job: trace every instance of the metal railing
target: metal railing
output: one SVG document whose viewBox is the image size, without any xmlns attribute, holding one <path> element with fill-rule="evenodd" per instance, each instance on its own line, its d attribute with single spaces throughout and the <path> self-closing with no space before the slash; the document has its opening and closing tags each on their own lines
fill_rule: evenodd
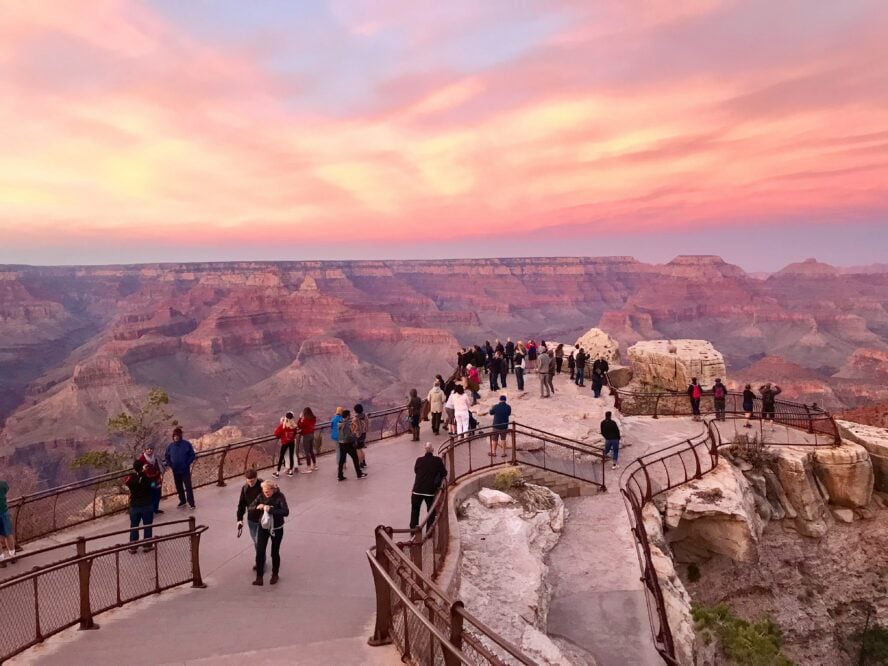
<svg viewBox="0 0 888 666">
<path fill-rule="evenodd" d="M 83 630 L 98 628 L 93 618 L 100 613 L 152 594 L 190 582 L 195 587 L 205 587 L 202 580 L 199 561 L 200 536 L 208 527 L 196 525 L 194 517 L 187 520 L 158 523 L 151 526 L 154 530 L 173 525 L 188 524 L 184 529 L 138 541 L 139 546 L 152 546 L 150 551 L 130 554 L 131 543 L 121 543 L 88 551 L 87 543 L 131 532 L 126 529 L 83 538 L 24 554 L 18 559 L 35 558 L 58 550 L 63 559 L 0 581 L 0 606 L 3 610 L 3 619 L 0 623 L 0 663 L 64 629 L 77 625 Z"/>
<path fill-rule="evenodd" d="M 789 443 L 776 441 L 768 442 L 767 438 L 773 438 L 773 433 L 766 430 L 766 426 L 775 424 L 810 434 L 811 438 L 803 438 L 791 443 L 797 446 L 837 446 L 842 442 L 837 425 L 829 412 L 806 404 L 775 399 L 773 412 L 764 412 L 762 400 L 757 397 L 754 401 L 749 424 L 758 431 L 759 441 L 772 444 Z M 682 392 L 631 392 L 620 389 L 611 389 L 615 399 L 615 407 L 625 415 L 644 415 L 656 418 L 663 416 L 692 416 L 692 408 L 689 396 Z M 699 410 L 701 415 L 713 415 L 719 420 L 746 420 L 746 413 L 743 409 L 742 393 L 727 392 L 723 409 L 718 408 L 712 393 L 704 393 L 700 400 Z"/>
<path fill-rule="evenodd" d="M 604 456 L 600 448 L 517 423 L 511 423 L 506 433 L 511 452 L 503 458 L 498 452 L 492 456 L 491 434 L 503 432 L 489 427 L 479 428 L 463 435 L 452 436 L 439 450 L 448 470 L 447 483 L 440 489 L 426 518 L 417 528 L 411 530 L 380 526 L 375 529 L 375 546 L 367 552 L 376 589 L 377 612 L 374 633 L 368 642 L 373 646 L 394 642 L 404 661 L 421 666 L 471 664 L 511 665 L 536 663 L 512 644 L 467 611 L 459 600 L 451 598 L 433 582 L 442 569 L 450 541 L 449 488 L 471 473 L 506 465 L 522 464 L 586 481 L 605 491 Z M 396 535 L 410 537 L 403 541 L 395 541 Z"/>
<path fill-rule="evenodd" d="M 129 495 L 122 483 L 131 470 L 121 470 L 9 500 L 9 507 L 14 519 L 15 538 L 18 543 L 24 543 L 76 525 L 124 511 L 129 505 Z M 212 485 L 224 486 L 226 480 L 242 475 L 249 468 L 265 469 L 276 465 L 279 449 L 278 440 L 272 436 L 263 436 L 199 451 L 192 466 L 192 484 L 194 488 Z M 405 406 L 367 414 L 370 421 L 366 442 L 371 442 L 397 436 L 408 430 Z M 171 474 L 165 474 L 162 487 L 162 497 L 168 497 L 176 493 Z M 329 437 L 324 436 L 320 456 L 331 453 L 336 449 Z M 329 432 L 330 422 L 316 424 L 316 432 Z"/>
</svg>

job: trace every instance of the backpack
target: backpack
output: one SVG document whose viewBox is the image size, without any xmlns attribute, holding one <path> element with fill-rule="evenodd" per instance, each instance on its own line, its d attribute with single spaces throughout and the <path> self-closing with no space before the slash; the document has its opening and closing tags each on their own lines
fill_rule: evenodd
<svg viewBox="0 0 888 666">
<path fill-rule="evenodd" d="M 699 384 L 694 384 L 692 388 L 692 392 L 691 394 L 693 399 L 700 399 L 702 394 L 701 388 Z"/>
<path fill-rule="evenodd" d="M 716 384 L 713 390 L 714 396 L 717 399 L 725 399 L 725 387 L 721 384 Z"/>
<path fill-rule="evenodd" d="M 340 444 L 352 444 L 355 440 L 354 434 L 350 425 L 350 419 L 348 420 L 343 419 L 338 426 L 338 440 Z"/>
</svg>

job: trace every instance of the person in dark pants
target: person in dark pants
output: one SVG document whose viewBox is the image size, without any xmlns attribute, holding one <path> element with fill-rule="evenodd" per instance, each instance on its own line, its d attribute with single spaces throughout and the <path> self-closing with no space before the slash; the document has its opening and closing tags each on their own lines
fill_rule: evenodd
<svg viewBox="0 0 888 666">
<path fill-rule="evenodd" d="M 691 383 L 688 387 L 687 391 L 690 401 L 694 420 L 700 420 L 700 402 L 702 395 L 702 389 L 696 377 L 692 377 Z"/>
<path fill-rule="evenodd" d="M 272 481 L 264 481 L 261 485 L 261 494 L 254 499 L 249 506 L 249 511 L 260 511 L 260 523 L 257 535 L 255 568 L 257 576 L 252 585 L 260 586 L 264 584 L 264 575 L 266 552 L 269 541 L 271 545 L 272 575 L 269 584 L 274 585 L 278 582 L 280 567 L 280 548 L 284 532 L 284 518 L 289 515 L 289 510 L 285 496 L 280 491 L 276 483 Z M 270 515 L 273 525 L 272 529 L 264 528 L 261 524 L 266 512 Z"/>
<path fill-rule="evenodd" d="M 368 475 L 361 469 L 355 445 L 356 438 L 352 426 L 349 410 L 343 410 L 342 419 L 339 424 L 338 435 L 339 446 L 342 452 L 338 465 L 338 480 L 342 481 L 346 480 L 343 470 L 347 456 L 351 458 L 353 462 L 357 478 L 362 479 Z"/>
<path fill-rule="evenodd" d="M 712 390 L 714 403 L 714 407 L 716 415 L 716 420 L 721 421 L 725 421 L 726 405 L 727 389 L 722 383 L 720 378 L 716 378 Z"/>
<path fill-rule="evenodd" d="M 559 343 L 556 347 L 554 352 L 555 358 L 555 372 L 559 374 L 562 372 L 562 368 L 563 362 L 564 357 L 563 344 Z"/>
<path fill-rule="evenodd" d="M 503 359 L 496 351 L 489 359 L 488 363 L 489 369 L 489 383 L 491 392 L 499 390 L 499 380 L 503 365 Z"/>
<path fill-rule="evenodd" d="M 574 381 L 575 377 L 575 367 L 576 367 L 575 363 L 574 352 L 571 352 L 568 357 L 568 361 L 569 379 Z"/>
<path fill-rule="evenodd" d="M 608 411 L 605 414 L 605 418 L 600 425 L 600 432 L 604 439 L 605 443 L 604 455 L 607 456 L 609 452 L 613 451 L 613 458 L 612 469 L 615 469 L 618 465 L 619 446 L 621 437 L 619 428 L 616 422 L 612 420 L 612 412 Z"/>
<path fill-rule="evenodd" d="M 515 345 L 510 338 L 508 338 L 504 348 L 505 350 L 505 355 L 508 371 L 514 371 L 514 367 Z"/>
<path fill-rule="evenodd" d="M 272 474 L 275 478 L 279 477 L 281 468 L 285 461 L 285 454 L 289 453 L 289 466 L 287 469 L 287 475 L 293 476 L 296 469 L 296 462 L 294 459 L 296 444 L 296 437 L 298 430 L 297 423 L 292 412 L 288 412 L 280 420 L 280 422 L 274 431 L 274 437 L 278 438 L 280 442 L 280 451 L 276 471 Z"/>
<path fill-rule="evenodd" d="M 144 462 L 140 459 L 135 459 L 133 466 L 133 472 L 125 478 L 124 483 L 130 491 L 130 527 L 129 542 L 134 545 L 129 550 L 132 554 L 138 551 L 139 532 L 137 528 L 140 524 L 144 525 L 144 537 L 147 541 L 153 537 L 152 525 L 154 516 L 152 490 L 153 482 L 144 474 Z M 151 550 L 154 546 L 150 544 L 144 546 L 145 551 Z"/>
<path fill-rule="evenodd" d="M 255 546 L 261 517 L 261 511 L 257 510 L 247 511 L 247 509 L 260 494 L 263 480 L 259 478 L 255 469 L 248 469 L 245 473 L 245 482 L 241 489 L 237 508 L 236 517 L 238 530 L 242 529 L 243 525 L 243 519 L 246 513 L 249 534 Z"/>
<path fill-rule="evenodd" d="M 417 390 L 414 388 L 409 391 L 407 410 L 408 417 L 410 421 L 410 425 L 412 434 L 412 441 L 419 441 L 420 435 L 420 424 L 422 408 L 422 399 L 418 397 Z"/>
<path fill-rule="evenodd" d="M 760 387 L 759 391 L 761 396 L 762 404 L 762 418 L 765 422 L 769 420 L 773 421 L 775 417 L 775 397 L 782 392 L 781 388 L 776 385 L 772 388 L 771 383 L 766 383 Z"/>
<path fill-rule="evenodd" d="M 595 398 L 600 398 L 603 385 L 603 376 L 600 372 L 593 370 L 591 381 L 592 385 L 592 390 Z"/>
<path fill-rule="evenodd" d="M 181 427 L 175 427 L 172 437 L 173 441 L 167 446 L 165 454 L 165 463 L 172 470 L 175 484 L 179 499 L 178 508 L 184 507 L 186 503 L 193 509 L 195 504 L 192 486 L 191 466 L 196 457 L 192 444 L 187 440 L 182 439 L 183 432 Z"/>
<path fill-rule="evenodd" d="M 579 348 L 575 357 L 575 382 L 577 386 L 584 386 L 585 372 L 585 367 L 588 357 L 581 347 Z"/>
<path fill-rule="evenodd" d="M 750 420 L 753 416 L 755 395 L 751 389 L 751 385 L 746 383 L 742 396 L 742 407 L 744 412 L 744 416 L 746 420 L 745 428 L 751 428 Z"/>
<path fill-rule="evenodd" d="M 500 385 L 502 389 L 507 389 L 508 361 L 504 356 L 498 352 L 495 352 L 495 356 L 498 356 L 500 361 L 499 375 L 500 381 Z"/>
<path fill-rule="evenodd" d="M 432 444 L 428 441 L 425 445 L 425 454 L 417 459 L 414 466 L 415 478 L 411 498 L 411 506 L 410 529 L 416 528 L 419 523 L 419 518 L 422 502 L 426 502 L 427 512 L 431 512 L 434 498 L 447 476 L 447 472 L 442 459 L 432 453 Z M 434 514 L 430 513 L 426 524 L 431 524 L 434 519 Z"/>
<path fill-rule="evenodd" d="M 517 386 L 518 391 L 525 391 L 524 382 L 524 374 L 526 365 L 525 356 L 521 351 L 516 351 L 513 360 Z"/>
<path fill-rule="evenodd" d="M 163 462 L 159 456 L 155 454 L 154 445 L 148 444 L 144 447 L 142 455 L 138 458 L 143 462 L 143 472 L 148 479 L 152 482 L 152 507 L 155 515 L 165 513 L 159 507 L 162 496 L 162 480 L 164 469 Z"/>
</svg>

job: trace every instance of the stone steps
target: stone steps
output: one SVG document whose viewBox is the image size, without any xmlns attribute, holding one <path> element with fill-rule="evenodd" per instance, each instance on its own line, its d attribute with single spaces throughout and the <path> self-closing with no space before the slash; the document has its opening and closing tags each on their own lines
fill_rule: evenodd
<svg viewBox="0 0 888 666">
<path fill-rule="evenodd" d="M 525 482 L 547 487 L 562 498 L 586 496 L 591 496 L 599 494 L 600 490 L 594 485 L 553 472 L 525 466 L 521 466 Z"/>
</svg>

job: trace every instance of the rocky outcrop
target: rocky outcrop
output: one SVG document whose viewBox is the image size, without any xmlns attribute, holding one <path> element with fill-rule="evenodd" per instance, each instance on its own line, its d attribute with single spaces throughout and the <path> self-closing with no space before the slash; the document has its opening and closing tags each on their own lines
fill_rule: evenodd
<svg viewBox="0 0 888 666">
<path fill-rule="evenodd" d="M 620 354 L 619 343 L 599 328 L 592 328 L 576 340 L 575 347 L 581 347 L 590 355 L 592 359 L 601 358 L 607 360 L 609 364 L 620 364 Z"/>
<path fill-rule="evenodd" d="M 125 386 L 134 384 L 134 380 L 126 366 L 119 358 L 99 356 L 78 364 L 74 368 L 72 383 L 76 389 L 84 389 L 114 386 Z"/>
<path fill-rule="evenodd" d="M 868 506 L 871 499 L 874 482 L 873 465 L 866 447 L 846 441 L 842 446 L 831 448 L 819 448 L 813 453 L 812 460 L 816 478 L 822 485 L 828 496 L 830 503 L 837 506 L 855 509 Z"/>
<path fill-rule="evenodd" d="M 684 391 L 690 383 L 692 377 L 697 377 L 698 381 L 704 388 L 712 387 L 715 378 L 721 378 L 724 382 L 726 375 L 725 363 L 723 357 L 709 341 L 680 339 L 678 340 L 654 340 L 639 342 L 628 349 L 634 379 L 644 385 L 675 391 Z"/>
<path fill-rule="evenodd" d="M 717 553 L 742 561 L 754 561 L 757 557 L 757 544 L 765 523 L 758 514 L 749 482 L 735 467 L 722 459 L 715 469 L 701 478 L 678 488 L 667 495 L 665 506 L 665 524 L 668 529 L 667 538 L 677 561 L 684 562 L 699 561 Z"/>
<path fill-rule="evenodd" d="M 790 515 L 794 514 L 792 524 L 802 535 L 812 537 L 822 537 L 828 529 L 826 504 L 818 490 L 812 463 L 812 452 L 801 448 L 775 447 L 772 450 L 776 460 L 772 466 L 782 490 L 792 510 Z"/>
<path fill-rule="evenodd" d="M 865 449 L 868 453 L 874 475 L 874 488 L 882 492 L 888 492 L 888 429 L 884 428 L 865 425 L 848 421 L 837 421 L 843 440 L 854 442 Z"/>
</svg>

